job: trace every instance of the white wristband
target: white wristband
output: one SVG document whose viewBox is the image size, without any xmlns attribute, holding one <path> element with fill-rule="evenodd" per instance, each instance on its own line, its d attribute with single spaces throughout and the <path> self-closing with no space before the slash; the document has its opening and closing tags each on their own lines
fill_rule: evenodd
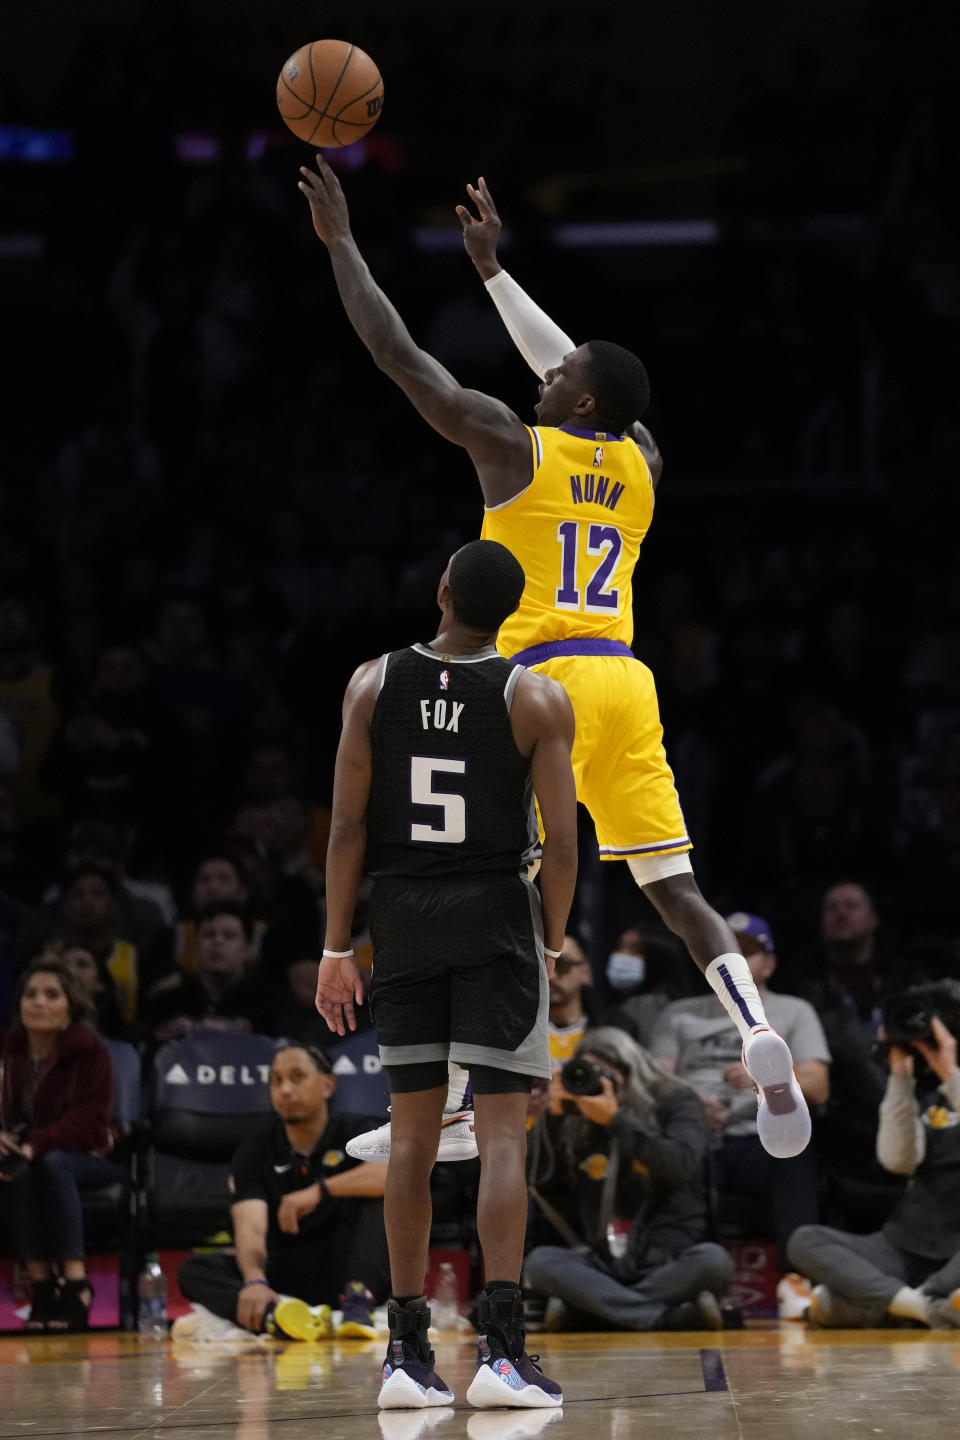
<svg viewBox="0 0 960 1440">
<path fill-rule="evenodd" d="M 553 950 L 545 946 L 544 947 L 544 952 L 545 956 L 556 959 L 560 958 L 562 951 L 557 950 Z"/>
<path fill-rule="evenodd" d="M 322 952 L 323 958 L 350 958 L 354 956 L 354 950 L 351 948 L 344 951 L 338 951 L 324 948 Z"/>
</svg>

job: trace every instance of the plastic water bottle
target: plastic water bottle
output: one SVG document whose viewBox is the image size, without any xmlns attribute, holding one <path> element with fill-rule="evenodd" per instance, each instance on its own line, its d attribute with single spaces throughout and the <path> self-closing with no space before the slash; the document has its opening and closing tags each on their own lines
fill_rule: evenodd
<svg viewBox="0 0 960 1440">
<path fill-rule="evenodd" d="M 144 1268 L 138 1279 L 138 1330 L 141 1338 L 154 1339 L 165 1339 L 168 1335 L 165 1278 L 156 1251 L 146 1254 Z"/>
<path fill-rule="evenodd" d="M 450 1262 L 442 1262 L 438 1267 L 431 1304 L 431 1319 L 434 1327 L 441 1330 L 454 1330 L 458 1328 L 459 1316 L 459 1288 L 455 1270 Z"/>
</svg>

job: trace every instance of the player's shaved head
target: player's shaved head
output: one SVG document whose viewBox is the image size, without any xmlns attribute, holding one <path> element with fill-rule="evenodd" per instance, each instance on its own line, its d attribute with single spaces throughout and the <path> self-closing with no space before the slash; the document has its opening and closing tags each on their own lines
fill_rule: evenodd
<svg viewBox="0 0 960 1440">
<path fill-rule="evenodd" d="M 512 553 L 498 541 L 476 540 L 467 544 L 455 553 L 448 568 L 447 579 L 454 618 L 463 625 L 487 633 L 493 633 L 519 606 L 525 583 L 524 571 Z"/>
<path fill-rule="evenodd" d="M 612 433 L 620 434 L 634 421 L 641 419 L 650 402 L 650 388 L 646 369 L 638 357 L 628 350 L 612 342 L 593 339 L 582 348 L 586 351 L 586 378 L 595 399 L 597 420 L 603 422 Z"/>
</svg>

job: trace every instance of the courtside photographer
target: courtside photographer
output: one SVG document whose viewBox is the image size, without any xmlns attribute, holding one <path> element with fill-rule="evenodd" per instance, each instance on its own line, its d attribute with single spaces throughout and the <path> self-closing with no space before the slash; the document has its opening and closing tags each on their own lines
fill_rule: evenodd
<svg viewBox="0 0 960 1440">
<path fill-rule="evenodd" d="M 525 1281 L 534 1291 L 562 1301 L 573 1328 L 649 1329 L 721 1328 L 720 1298 L 733 1266 L 728 1252 L 707 1239 L 710 1230 L 705 1128 L 699 1098 L 690 1086 L 665 1074 L 648 1053 L 624 1032 L 609 1026 L 587 1031 L 572 1058 L 556 1073 L 551 1083 L 549 1109 L 530 1134 L 528 1176 L 533 1209 L 567 1243 L 537 1245 L 525 1258 Z"/>
<path fill-rule="evenodd" d="M 915 1321 L 934 1328 L 960 1327 L 960 1068 L 956 1062 L 960 1027 L 960 981 L 944 980 L 891 995 L 883 1001 L 884 1031 L 878 1052 L 885 1053 L 890 1070 L 879 1114 L 876 1157 L 888 1172 L 912 1177 L 908 1188 L 880 1230 L 868 1235 L 851 1234 L 821 1226 L 805 1226 L 795 1231 L 788 1245 L 792 1265 L 814 1287 L 802 1310 L 809 1323 L 829 1327 L 870 1327 L 899 1320 Z"/>
</svg>

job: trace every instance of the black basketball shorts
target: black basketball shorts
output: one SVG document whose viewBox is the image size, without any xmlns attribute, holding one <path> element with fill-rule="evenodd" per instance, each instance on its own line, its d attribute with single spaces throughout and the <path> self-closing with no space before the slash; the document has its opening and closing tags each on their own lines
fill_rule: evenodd
<svg viewBox="0 0 960 1440">
<path fill-rule="evenodd" d="M 551 1077 L 547 1024 L 549 993 L 544 962 L 540 897 L 535 887 L 523 876 L 483 875 L 434 877 L 389 877 L 376 880 L 371 903 L 371 931 L 374 955 L 369 1003 L 384 1067 L 450 1059 L 468 1069 L 471 1063 L 540 1078 Z"/>
</svg>

